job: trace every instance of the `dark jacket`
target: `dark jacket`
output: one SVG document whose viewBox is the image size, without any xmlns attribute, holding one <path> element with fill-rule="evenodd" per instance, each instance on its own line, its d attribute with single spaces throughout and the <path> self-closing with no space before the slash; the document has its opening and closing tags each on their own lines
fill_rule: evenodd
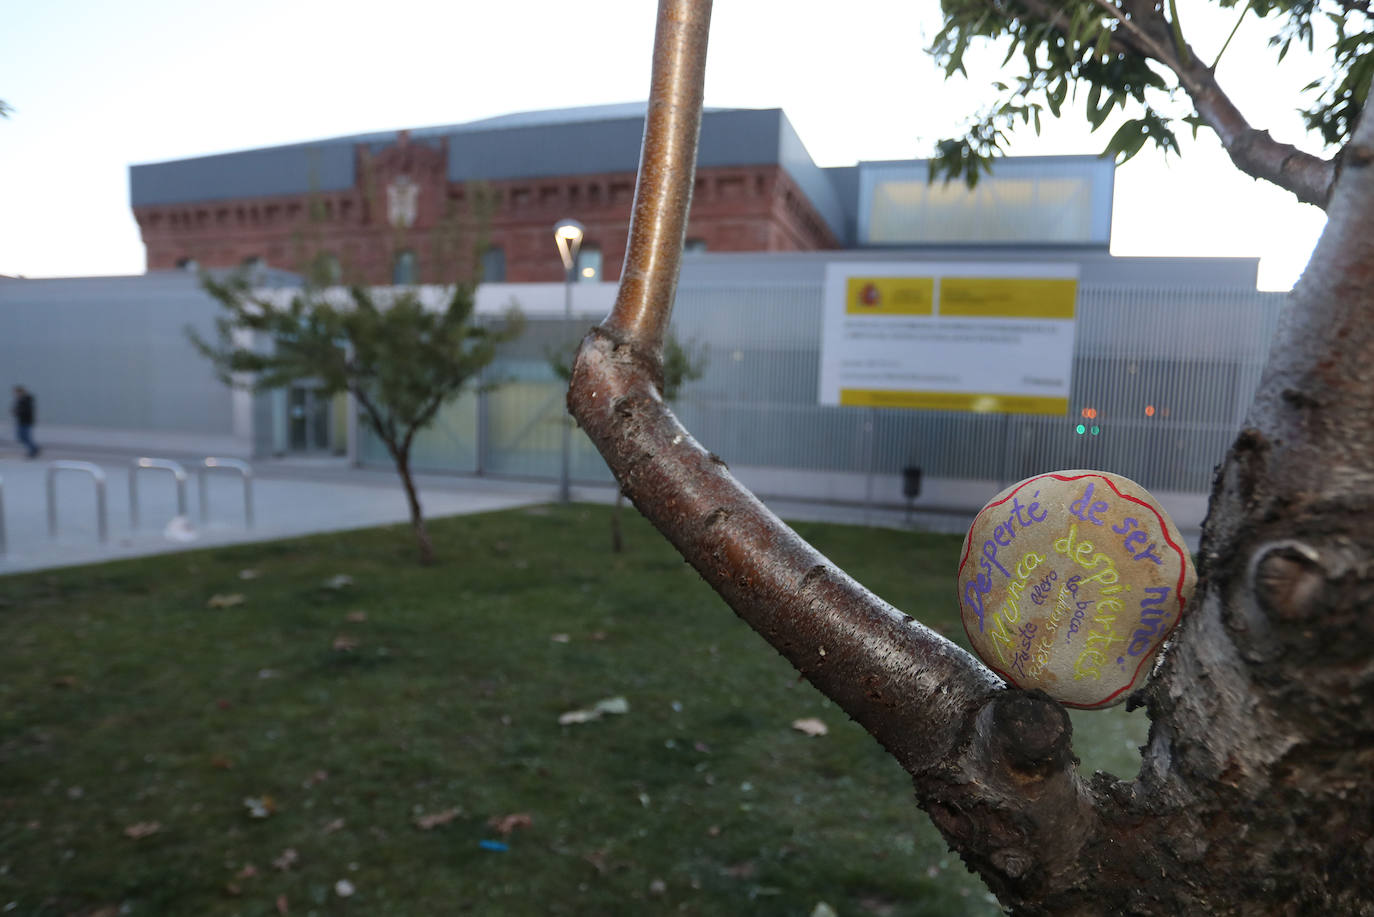
<svg viewBox="0 0 1374 917">
<path fill-rule="evenodd" d="M 13 411 L 17 424 L 24 426 L 32 426 L 35 422 L 35 401 L 32 394 L 26 393 L 17 397 L 14 404 Z"/>
</svg>

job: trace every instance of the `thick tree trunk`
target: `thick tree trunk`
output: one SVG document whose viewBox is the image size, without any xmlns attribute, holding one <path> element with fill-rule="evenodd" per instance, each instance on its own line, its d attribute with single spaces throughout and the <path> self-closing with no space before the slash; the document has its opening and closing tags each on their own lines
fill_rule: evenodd
<svg viewBox="0 0 1374 917">
<path fill-rule="evenodd" d="M 661 0 L 649 115 L 621 291 L 611 317 L 582 344 L 569 393 L 569 408 L 609 463 L 626 494 L 745 621 L 881 742 L 912 775 L 918 801 L 955 849 L 1010 909 L 1024 914 L 1374 914 L 1374 497 L 1374 128 L 1363 126 L 1349 149 L 1322 243 L 1292 303 L 1256 403 L 1217 477 L 1203 540 L 1199 588 L 1155 678 L 1134 701 L 1147 703 L 1153 725 L 1141 772 L 1133 781 L 1079 778 L 1066 711 L 1046 696 L 1010 689 L 969 654 L 881 601 L 826 560 L 775 517 L 676 421 L 659 394 L 661 346 L 670 311 L 692 182 L 709 2 Z"/>
</svg>

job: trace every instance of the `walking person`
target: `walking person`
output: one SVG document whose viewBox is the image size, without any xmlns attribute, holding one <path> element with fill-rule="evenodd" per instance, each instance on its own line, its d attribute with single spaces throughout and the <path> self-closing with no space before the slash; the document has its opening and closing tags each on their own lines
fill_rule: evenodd
<svg viewBox="0 0 1374 917">
<path fill-rule="evenodd" d="M 34 396 L 21 385 L 14 385 L 15 398 L 11 411 L 15 419 L 17 440 L 27 448 L 27 458 L 35 458 L 42 450 L 33 440 L 33 428 L 36 422 L 36 410 Z"/>
</svg>

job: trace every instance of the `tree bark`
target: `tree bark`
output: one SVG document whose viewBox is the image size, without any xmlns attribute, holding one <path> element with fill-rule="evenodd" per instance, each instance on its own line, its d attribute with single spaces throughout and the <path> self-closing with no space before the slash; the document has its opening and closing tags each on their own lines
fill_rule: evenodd
<svg viewBox="0 0 1374 917">
<path fill-rule="evenodd" d="M 615 472 L 623 491 L 743 619 L 879 741 L 912 775 L 918 804 L 1006 907 L 1024 914 L 1374 914 L 1374 547 L 1374 206 L 1374 130 L 1362 126 L 1349 151 L 1326 233 L 1296 294 L 1253 409 L 1218 474 L 1203 538 L 1199 587 L 1153 681 L 1137 695 L 1153 719 L 1141 771 L 1134 781 L 1079 776 L 1066 711 L 1044 695 L 1011 689 L 972 656 L 877 598 L 829 562 L 773 515 L 677 422 L 660 395 L 662 330 L 668 323 L 693 175 L 694 144 L 683 146 L 683 124 L 698 125 L 709 2 L 661 0 L 650 110 L 621 294 L 609 319 L 583 341 L 569 391 L 569 408 Z"/>
<path fill-rule="evenodd" d="M 427 530 L 417 492 L 410 470 L 408 454 L 397 450 L 393 449 L 393 458 L 407 498 L 412 528 L 416 537 L 419 554 L 419 560 L 422 565 L 431 565 L 435 559 L 433 545 Z"/>
</svg>

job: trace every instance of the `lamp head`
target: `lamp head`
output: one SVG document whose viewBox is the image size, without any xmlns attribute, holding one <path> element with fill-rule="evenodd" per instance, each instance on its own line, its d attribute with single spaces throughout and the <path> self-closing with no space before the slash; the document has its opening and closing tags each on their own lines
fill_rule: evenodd
<svg viewBox="0 0 1374 917">
<path fill-rule="evenodd" d="M 577 258 L 585 233 L 585 228 L 581 223 L 573 219 L 562 219 L 555 224 L 554 231 L 555 238 L 564 267 L 566 271 L 571 271 L 576 263 Z"/>
</svg>

